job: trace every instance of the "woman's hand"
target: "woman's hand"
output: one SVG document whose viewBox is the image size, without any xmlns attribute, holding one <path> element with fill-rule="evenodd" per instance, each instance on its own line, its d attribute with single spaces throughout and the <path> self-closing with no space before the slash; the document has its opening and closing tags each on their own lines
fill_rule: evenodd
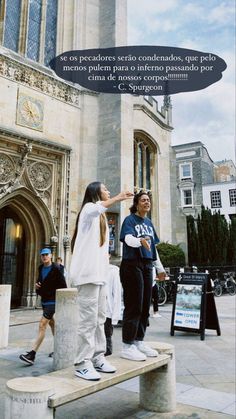
<svg viewBox="0 0 236 419">
<path fill-rule="evenodd" d="M 143 247 L 144 246 L 146 249 L 146 250 L 150 251 L 151 249 L 150 242 L 150 238 L 148 237 L 144 237 L 146 238 L 141 238 L 140 241 Z"/>
<path fill-rule="evenodd" d="M 128 199 L 133 198 L 134 194 L 128 191 L 125 191 L 121 192 L 117 195 L 104 201 L 101 201 L 101 203 L 105 208 L 109 208 L 110 207 L 118 202 Z"/>
<path fill-rule="evenodd" d="M 135 195 L 131 192 L 127 191 L 121 191 L 117 196 L 117 200 L 120 201 L 132 198 Z"/>
<path fill-rule="evenodd" d="M 160 281 L 164 281 L 166 277 L 166 272 L 161 272 L 159 273 L 158 274 L 158 280 Z"/>
</svg>

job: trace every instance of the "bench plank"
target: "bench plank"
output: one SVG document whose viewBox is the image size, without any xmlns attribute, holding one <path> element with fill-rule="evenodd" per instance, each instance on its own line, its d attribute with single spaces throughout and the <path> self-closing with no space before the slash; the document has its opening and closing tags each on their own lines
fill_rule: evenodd
<svg viewBox="0 0 236 419">
<path fill-rule="evenodd" d="M 145 361 L 140 362 L 127 360 L 119 357 L 111 356 L 109 357 L 109 361 L 117 368 L 117 372 L 110 374 L 106 373 L 106 374 L 101 373 L 102 378 L 98 381 L 89 381 L 79 378 L 74 375 L 74 367 L 70 367 L 62 370 L 60 370 L 41 376 L 41 378 L 45 379 L 53 388 L 54 393 L 49 397 L 48 404 L 49 407 L 54 408 L 104 389 L 156 369 L 168 364 L 171 359 L 171 355 L 167 353 L 164 353 L 155 358 L 149 358 Z"/>
</svg>

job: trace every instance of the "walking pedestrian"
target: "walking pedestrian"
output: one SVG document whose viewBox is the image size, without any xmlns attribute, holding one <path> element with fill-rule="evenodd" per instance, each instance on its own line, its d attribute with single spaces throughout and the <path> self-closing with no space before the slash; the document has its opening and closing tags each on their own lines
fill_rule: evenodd
<svg viewBox="0 0 236 419">
<path fill-rule="evenodd" d="M 87 186 L 81 208 L 77 218 L 76 225 L 72 241 L 72 248 L 73 252 L 70 269 L 70 276 L 71 282 L 78 288 L 78 349 L 74 359 L 75 371 L 75 375 L 86 380 L 99 380 L 101 376 L 99 372 L 113 373 L 117 370 L 105 359 L 104 355 L 106 351 L 106 339 L 104 331 L 104 325 L 106 317 L 106 288 L 109 260 L 108 256 L 109 246 L 109 230 L 105 214 L 106 210 L 115 204 L 126 199 L 130 198 L 134 195 L 129 192 L 122 192 L 110 199 L 110 193 L 104 184 L 100 182 L 93 182 Z"/>
<path fill-rule="evenodd" d="M 164 273 L 164 269 L 157 257 L 156 245 L 159 241 L 153 225 L 151 221 L 147 216 L 151 208 L 150 196 L 145 191 L 141 191 L 134 196 L 133 204 L 130 209 L 131 214 L 125 218 L 121 230 L 120 239 L 123 244 L 123 252 L 120 270 L 121 281 L 124 293 L 124 309 L 122 333 L 123 346 L 121 354 L 121 357 L 136 361 L 144 361 L 148 357 L 154 357 L 158 356 L 158 352 L 147 345 L 143 342 L 148 322 L 152 293 L 153 275 L 153 261 L 157 264 L 160 271 Z"/>
<path fill-rule="evenodd" d="M 62 273 L 56 264 L 52 262 L 52 256 L 51 249 L 47 248 L 43 248 L 40 252 L 42 264 L 39 266 L 39 270 L 38 279 L 35 285 L 36 287 L 36 293 L 41 296 L 41 301 L 43 310 L 43 314 L 41 319 L 39 325 L 38 335 L 31 351 L 25 353 L 20 355 L 19 358 L 23 361 L 30 365 L 34 364 L 36 354 L 39 348 L 45 337 L 46 329 L 49 324 L 53 335 L 54 335 L 54 319 L 56 294 L 56 290 L 60 288 L 67 288 L 66 284 L 65 279 Z"/>
</svg>

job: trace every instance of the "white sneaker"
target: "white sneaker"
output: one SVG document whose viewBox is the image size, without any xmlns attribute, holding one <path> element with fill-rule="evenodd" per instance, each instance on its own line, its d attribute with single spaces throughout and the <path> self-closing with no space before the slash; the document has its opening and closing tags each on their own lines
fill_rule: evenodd
<svg viewBox="0 0 236 419">
<path fill-rule="evenodd" d="M 143 341 L 135 341 L 135 345 L 139 351 L 143 353 L 148 357 L 157 357 L 158 355 L 158 351 L 155 350 L 146 345 L 145 345 Z"/>
<path fill-rule="evenodd" d="M 131 344 L 132 345 L 124 344 L 124 346 L 121 353 L 121 358 L 123 358 L 135 361 L 144 361 L 146 360 L 146 356 L 145 354 L 140 352 L 136 346 L 137 345 Z"/>
<path fill-rule="evenodd" d="M 161 318 L 162 316 L 157 312 L 153 314 L 153 318 Z"/>
<path fill-rule="evenodd" d="M 104 356 L 103 356 L 99 358 L 94 360 L 93 362 L 94 368 L 98 371 L 106 373 L 112 373 L 116 372 L 116 368 L 109 363 L 105 358 Z"/>
<path fill-rule="evenodd" d="M 96 381 L 100 380 L 101 378 L 100 374 L 98 374 L 98 373 L 93 366 L 92 362 L 90 361 L 86 361 L 80 364 L 82 365 L 74 371 L 76 376 L 87 380 Z"/>
</svg>

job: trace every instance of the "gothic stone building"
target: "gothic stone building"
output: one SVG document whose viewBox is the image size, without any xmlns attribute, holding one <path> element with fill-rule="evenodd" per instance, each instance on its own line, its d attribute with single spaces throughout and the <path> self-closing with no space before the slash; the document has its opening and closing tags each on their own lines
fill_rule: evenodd
<svg viewBox="0 0 236 419">
<path fill-rule="evenodd" d="M 34 287 L 39 261 L 39 249 L 44 246 L 51 246 L 54 255 L 61 255 L 66 266 L 70 259 L 70 240 L 76 217 L 86 185 L 95 179 L 105 182 L 113 195 L 124 189 L 133 190 L 143 188 L 151 190 L 153 197 L 152 219 L 162 240 L 173 242 L 170 191 L 170 161 L 171 107 L 167 97 L 162 107 L 155 101 L 141 96 L 101 94 L 87 90 L 58 78 L 47 65 L 54 56 L 69 50 L 127 45 L 126 31 L 127 9 L 126 0 L 0 0 L 0 284 L 12 284 L 12 307 L 23 306 L 32 306 L 36 303 Z M 128 212 L 129 203 L 123 203 L 113 208 L 108 217 L 111 239 L 111 251 L 118 256 L 120 251 L 118 234 L 121 221 Z"/>
</svg>

